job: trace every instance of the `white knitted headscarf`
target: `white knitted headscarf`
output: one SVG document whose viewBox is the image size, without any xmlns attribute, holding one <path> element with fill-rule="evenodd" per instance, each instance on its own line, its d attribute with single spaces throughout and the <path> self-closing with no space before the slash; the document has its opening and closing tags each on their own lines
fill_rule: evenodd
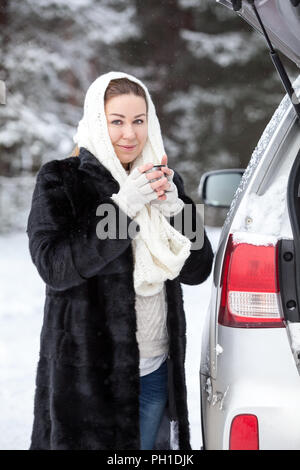
<svg viewBox="0 0 300 470">
<path fill-rule="evenodd" d="M 105 112 L 104 95 L 109 82 L 114 79 L 126 78 L 139 84 L 145 90 L 148 107 L 148 137 L 142 153 L 131 163 L 131 170 L 146 163 L 161 164 L 161 157 L 165 154 L 160 127 L 153 102 L 145 85 L 135 77 L 121 72 L 110 72 L 100 76 L 90 85 L 85 96 L 83 117 L 79 122 L 76 135 L 72 138 L 79 148 L 84 147 L 92 153 L 111 173 L 121 186 L 128 176 L 116 154 L 110 139 Z M 178 276 L 185 261 L 189 255 L 191 244 L 190 240 L 172 227 L 156 206 L 146 204 L 134 219 L 141 229 L 132 241 L 134 264 L 134 287 L 137 295 L 148 296 L 156 294 L 163 288 L 165 280 L 174 278 Z"/>
</svg>

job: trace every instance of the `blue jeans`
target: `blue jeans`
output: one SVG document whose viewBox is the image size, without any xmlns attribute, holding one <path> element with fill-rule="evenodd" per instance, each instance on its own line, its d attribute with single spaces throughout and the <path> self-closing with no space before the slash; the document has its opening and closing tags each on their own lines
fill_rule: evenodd
<svg viewBox="0 0 300 470">
<path fill-rule="evenodd" d="M 158 369 L 151 373 L 144 376 L 140 377 L 140 394 L 139 398 L 140 410 L 140 428 L 141 450 L 152 450 L 156 440 L 156 438 L 164 412 L 165 407 L 168 397 L 168 372 L 167 359 Z"/>
</svg>

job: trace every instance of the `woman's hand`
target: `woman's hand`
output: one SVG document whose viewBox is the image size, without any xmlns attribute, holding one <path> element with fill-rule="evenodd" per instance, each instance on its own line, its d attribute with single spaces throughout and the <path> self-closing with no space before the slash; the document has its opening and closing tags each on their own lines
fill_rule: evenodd
<svg viewBox="0 0 300 470">
<path fill-rule="evenodd" d="M 164 195 L 165 190 L 169 188 L 170 186 L 168 182 L 167 175 L 170 174 L 169 175 L 173 173 L 173 171 L 168 168 L 163 168 L 160 170 L 154 170 L 153 172 L 145 173 L 146 179 L 151 180 L 156 178 L 160 178 L 160 179 L 154 182 L 150 183 L 150 185 L 154 191 L 156 191 L 158 200 L 159 199 L 167 199 Z M 152 163 L 148 163 L 138 167 L 138 169 L 142 174 L 146 171 L 151 169 L 154 165 Z M 167 170 L 168 172 L 164 172 L 161 170 Z M 165 164 L 167 163 L 163 163 L 163 159 L 161 164 Z M 164 176 L 164 173 L 166 173 L 166 176 Z"/>
<path fill-rule="evenodd" d="M 158 170 L 148 173 L 144 173 L 153 167 L 153 163 L 148 163 L 146 164 L 134 169 L 127 178 L 120 188 L 118 193 L 114 193 L 111 197 L 119 206 L 123 211 L 129 215 L 129 217 L 134 218 L 139 211 L 143 208 L 145 204 L 149 203 L 153 200 L 158 198 L 157 192 L 161 186 L 165 184 L 166 177 L 151 183 L 148 181 L 154 178 L 159 178 L 164 174 Z"/>
<path fill-rule="evenodd" d="M 161 185 L 157 187 L 158 197 L 159 198 L 151 200 L 151 204 L 156 204 L 160 209 L 162 213 L 166 216 L 172 216 L 176 214 L 182 210 L 184 203 L 178 196 L 177 188 L 173 181 L 174 171 L 166 166 L 161 168 L 162 171 L 166 176 L 159 181 L 161 181 Z M 167 155 L 164 155 L 162 158 L 161 164 L 167 165 Z"/>
</svg>

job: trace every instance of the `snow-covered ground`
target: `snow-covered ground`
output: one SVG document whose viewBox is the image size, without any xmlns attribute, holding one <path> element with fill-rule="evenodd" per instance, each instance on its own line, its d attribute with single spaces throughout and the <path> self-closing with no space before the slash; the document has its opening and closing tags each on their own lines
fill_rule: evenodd
<svg viewBox="0 0 300 470">
<path fill-rule="evenodd" d="M 45 286 L 31 260 L 28 248 L 28 241 L 26 233 L 18 233 L 0 237 L 0 250 L 1 254 L 0 275 L 0 450 L 25 450 L 29 448 L 33 416 L 33 406 L 36 368 L 38 359 L 40 334 L 42 323 Z M 206 282 L 198 286 L 189 286 L 183 285 L 184 303 L 187 321 L 187 335 L 186 378 L 187 382 L 189 415 L 191 427 L 191 443 L 193 449 L 200 449 L 202 444 L 200 416 L 199 372 L 202 328 L 207 311 L 211 287 L 212 275 Z M 215 252 L 220 234 L 220 228 L 207 227 L 207 232 Z"/>
</svg>

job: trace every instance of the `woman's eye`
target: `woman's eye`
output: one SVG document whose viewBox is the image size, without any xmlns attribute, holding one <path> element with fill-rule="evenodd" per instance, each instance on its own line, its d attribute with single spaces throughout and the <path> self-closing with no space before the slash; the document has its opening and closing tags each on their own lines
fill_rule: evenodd
<svg viewBox="0 0 300 470">
<path fill-rule="evenodd" d="M 117 125 L 122 124 L 122 121 L 120 120 L 115 120 L 111 122 L 113 123 L 111 124 Z M 144 120 L 142 119 L 138 119 L 134 121 L 134 123 L 141 124 L 145 123 L 144 122 Z"/>
</svg>

